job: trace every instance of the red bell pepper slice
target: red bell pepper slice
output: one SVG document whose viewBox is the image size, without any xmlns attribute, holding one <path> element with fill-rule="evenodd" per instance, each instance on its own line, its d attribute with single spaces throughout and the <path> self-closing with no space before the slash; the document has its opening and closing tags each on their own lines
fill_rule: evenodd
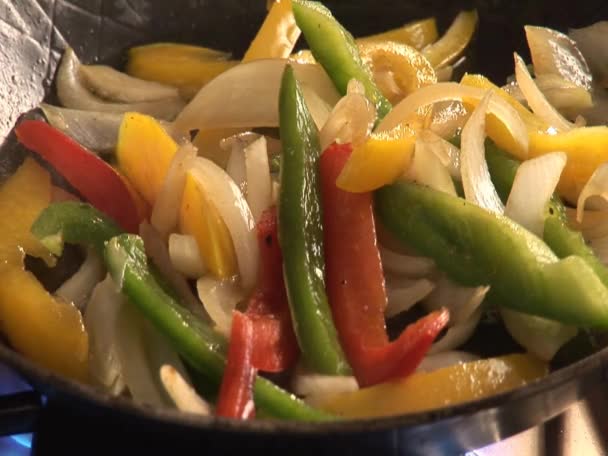
<svg viewBox="0 0 608 456">
<path fill-rule="evenodd" d="M 142 220 L 141 211 L 123 179 L 111 166 L 57 129 L 42 121 L 36 120 L 26 120 L 17 125 L 16 132 L 18 140 L 26 147 L 39 155 L 49 163 L 89 202 L 98 209 L 114 219 L 126 231 L 136 233 Z"/>
<path fill-rule="evenodd" d="M 257 233 L 261 262 L 257 288 L 249 300 L 246 314 L 252 321 L 254 328 L 254 345 L 253 364 L 257 369 L 268 372 L 279 372 L 290 368 L 296 363 L 299 353 L 299 349 L 291 319 L 283 277 L 282 262 L 282 254 L 278 240 L 276 207 L 272 207 L 263 213 L 257 225 Z"/>
<path fill-rule="evenodd" d="M 408 374 L 413 371 L 422 359 L 435 338 L 448 322 L 447 310 L 433 313 L 406 329 L 397 340 L 389 343 L 384 314 L 387 302 L 384 277 L 376 236 L 371 193 L 354 193 L 343 191 L 336 186 L 336 180 L 352 152 L 352 146 L 334 144 L 323 153 L 320 160 L 320 166 L 327 293 L 334 320 L 341 343 L 360 386 L 367 386 Z"/>
<path fill-rule="evenodd" d="M 256 370 L 252 364 L 254 336 L 254 328 L 251 320 L 243 313 L 234 310 L 233 316 L 227 361 L 223 376 L 215 413 L 219 416 L 247 420 L 255 417 L 255 408 L 253 398 L 253 386 L 256 376 Z"/>
</svg>

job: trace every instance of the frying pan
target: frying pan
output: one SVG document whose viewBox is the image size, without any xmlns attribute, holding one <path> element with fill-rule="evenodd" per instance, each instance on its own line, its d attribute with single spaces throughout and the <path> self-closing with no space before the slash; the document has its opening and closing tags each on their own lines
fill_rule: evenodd
<svg viewBox="0 0 608 456">
<path fill-rule="evenodd" d="M 80 384 L 56 376 L 19 355 L 6 344 L 0 342 L 0 361 L 14 368 L 32 385 L 35 391 L 0 397 L 0 432 L 5 435 L 35 430 L 34 453 L 49 452 L 60 454 L 121 454 L 128 451 L 178 451 L 187 449 L 225 454 L 256 450 L 266 453 L 319 454 L 382 452 L 388 454 L 457 454 L 492 443 L 547 421 L 587 394 L 590 388 L 607 382 L 608 348 L 604 348 L 522 388 L 492 397 L 435 411 L 369 421 L 338 422 L 327 424 L 297 423 L 263 420 L 244 423 L 210 417 L 200 417 L 138 406 L 123 398 L 114 398 Z M 201 44 L 242 54 L 265 15 L 265 0 L 197 0 L 170 2 L 147 0 L 0 0 L 0 175 L 2 179 L 14 171 L 27 153 L 17 145 L 11 130 L 20 115 L 36 106 L 45 97 L 52 99 L 52 80 L 63 49 L 70 44 L 85 63 L 104 61 L 120 67 L 124 63 L 125 49 L 134 45 L 163 40 Z M 462 69 L 472 68 L 501 83 L 512 71 L 512 51 L 528 56 L 522 26 L 529 23 L 557 28 L 580 27 L 608 17 L 608 4 L 605 0 L 566 2 L 481 0 L 472 2 L 432 0 L 325 1 L 342 23 L 356 35 L 372 33 L 419 18 L 436 16 L 443 31 L 461 8 L 477 7 L 480 15 L 479 30 Z M 501 344 L 497 335 L 482 342 L 486 348 Z"/>
</svg>

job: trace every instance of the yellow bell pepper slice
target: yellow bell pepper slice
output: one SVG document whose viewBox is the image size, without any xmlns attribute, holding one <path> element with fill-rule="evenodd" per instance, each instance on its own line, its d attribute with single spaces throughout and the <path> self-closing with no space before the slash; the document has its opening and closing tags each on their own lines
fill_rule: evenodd
<svg viewBox="0 0 608 456">
<path fill-rule="evenodd" d="M 23 262 L 25 253 L 40 257 L 51 265 L 52 259 L 50 253 L 30 232 L 30 227 L 40 212 L 51 202 L 51 183 L 49 174 L 32 159 L 28 159 L 0 188 L 0 241 L 0 323 L 2 330 L 14 348 L 38 364 L 58 374 L 85 381 L 88 374 L 88 336 L 84 328 L 80 312 L 71 304 L 55 298 L 48 293 L 34 275 L 24 269 Z"/>
<path fill-rule="evenodd" d="M 435 43 L 422 50 L 423 55 L 427 58 L 433 67 L 438 68 L 450 64 L 460 56 L 471 40 L 475 31 L 478 20 L 478 15 L 476 10 L 471 11 L 464 11 L 460 12 L 444 35 Z"/>
<path fill-rule="evenodd" d="M 153 205 L 160 191 L 178 146 L 160 124 L 152 117 L 137 113 L 126 113 L 120 128 L 116 153 L 120 169 L 135 188 L 149 204 Z M 207 198 L 202 189 L 191 179 L 187 177 L 180 210 L 180 227 L 196 239 L 202 256 L 210 271 L 219 278 L 229 277 L 237 273 L 236 258 L 230 235 L 224 222 L 213 205 Z"/>
<path fill-rule="evenodd" d="M 243 58 L 243 62 L 248 62 L 253 60 L 269 58 L 287 58 L 292 52 L 301 32 L 297 25 L 293 14 L 291 0 L 277 0 L 271 6 L 266 18 L 245 54 Z"/>
<path fill-rule="evenodd" d="M 393 181 L 403 174 L 410 162 L 413 153 L 417 132 L 408 125 L 402 124 L 389 131 L 372 133 L 366 142 L 354 148 L 351 156 L 343 169 L 336 182 L 337 186 L 341 189 L 352 192 L 364 192 L 374 190 Z"/>
<path fill-rule="evenodd" d="M 401 27 L 393 29 L 380 33 L 359 38 L 356 39 L 357 44 L 367 44 L 376 42 L 393 41 L 411 46 L 418 50 L 422 49 L 426 46 L 435 42 L 438 37 L 437 27 L 435 18 L 427 18 L 421 20 L 408 23 Z"/>
<path fill-rule="evenodd" d="M 372 42 L 358 45 L 363 62 L 371 68 L 375 80 L 383 94 L 388 98 L 391 103 L 395 104 L 407 95 L 424 86 L 436 83 L 437 79 L 434 69 L 425 57 L 420 54 L 417 50 L 410 46 L 393 42 Z M 380 75 L 387 72 L 392 72 L 398 90 L 394 90 L 390 85 L 384 84 Z"/>
<path fill-rule="evenodd" d="M 173 43 L 159 43 L 129 49 L 129 56 L 126 70 L 129 75 L 146 80 L 154 81 L 178 87 L 182 96 L 188 99 L 193 97 L 200 88 L 220 74 L 240 63 L 234 60 L 228 60 L 229 54 L 207 48 Z"/>
<path fill-rule="evenodd" d="M 223 278 L 230 277 L 236 274 L 238 265 L 231 236 L 217 209 L 207 198 L 201 187 L 191 175 L 187 174 L 179 215 L 179 228 L 182 233 L 191 235 L 196 239 L 201 256 L 211 271 L 217 276 Z"/>
<path fill-rule="evenodd" d="M 519 387 L 548 374 L 548 364 L 524 353 L 507 356 L 471 362 L 448 367 L 427 373 L 416 373 L 401 381 L 385 383 L 352 392 L 329 395 L 321 395 L 308 399 L 313 405 L 336 415 L 347 418 L 364 418 L 389 416 L 420 412 L 454 405 L 487 397 Z"/>
</svg>

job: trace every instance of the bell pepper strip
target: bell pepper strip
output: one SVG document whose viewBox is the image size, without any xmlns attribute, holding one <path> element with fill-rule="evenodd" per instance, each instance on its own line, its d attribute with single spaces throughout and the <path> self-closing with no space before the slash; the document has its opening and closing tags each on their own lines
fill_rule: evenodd
<svg viewBox="0 0 608 456">
<path fill-rule="evenodd" d="M 179 147 L 157 120 L 151 117 L 137 113 L 126 113 L 121 124 L 116 152 L 119 166 L 135 188 L 146 200 L 152 206 L 162 186 L 172 160 Z M 201 256 L 212 273 L 219 278 L 230 277 L 237 273 L 237 262 L 231 237 L 225 223 L 214 206 L 208 199 L 204 191 L 191 176 L 187 175 L 179 213 L 179 227 L 181 232 L 195 236 Z"/>
<path fill-rule="evenodd" d="M 291 0 L 277 0 L 272 4 L 268 13 L 261 27 L 245 53 L 242 61 L 246 62 L 258 59 L 271 58 L 287 58 L 291 53 L 301 33 L 300 29 L 297 27 L 292 10 Z"/>
<path fill-rule="evenodd" d="M 399 182 L 375 191 L 376 212 L 383 224 L 399 239 L 409 245 L 421 254 L 433 258 L 438 266 L 449 278 L 465 286 L 491 285 L 491 299 L 499 305 L 519 311 L 569 324 L 586 327 L 608 327 L 608 290 L 589 265 L 581 257 L 571 256 L 560 260 L 543 241 L 504 216 L 491 213 L 460 198 L 409 182 Z"/>
<path fill-rule="evenodd" d="M 18 170 L 0 186 L 0 287 L 0 328 L 13 348 L 33 361 L 57 374 L 84 381 L 88 378 L 88 336 L 85 330 L 80 312 L 72 304 L 56 298 L 49 294 L 31 272 L 25 270 L 23 261 L 26 253 L 41 258 L 48 264 L 53 264 L 54 258 L 30 231 L 30 226 L 42 210 L 51 202 L 51 181 L 49 173 L 32 159 L 28 157 Z"/>
<path fill-rule="evenodd" d="M 571 255 L 580 256 L 593 270 L 603 283 L 608 288 L 608 269 L 602 263 L 585 241 L 581 233 L 570 228 L 568 224 L 565 207 L 557 195 L 554 195 L 549 202 L 544 214 L 545 218 L 543 236 L 545 242 L 559 258 L 565 258 Z M 485 149 L 486 153 L 486 161 L 494 184 L 501 199 L 506 203 L 519 165 L 518 161 L 510 157 L 490 141 L 486 141 Z"/>
<path fill-rule="evenodd" d="M 336 188 L 336 179 L 351 154 L 352 146 L 334 144 L 323 153 L 320 160 L 327 292 L 334 319 L 341 342 L 360 386 L 369 386 L 399 376 L 410 375 L 423 358 L 433 341 L 448 321 L 447 311 L 433 314 L 408 327 L 396 341 L 389 343 L 384 317 L 387 301 L 383 270 L 377 243 L 373 213 L 371 193 L 350 193 Z"/>
<path fill-rule="evenodd" d="M 438 68 L 450 64 L 458 58 L 466 48 L 472 38 L 475 31 L 478 20 L 478 15 L 476 10 L 471 11 L 464 11 L 460 12 L 444 35 L 436 42 L 421 51 L 425 57 L 426 57 L 433 67 Z"/>
<path fill-rule="evenodd" d="M 408 23 L 401 27 L 393 29 L 380 33 L 358 38 L 356 40 L 357 44 L 364 44 L 391 41 L 408 45 L 420 50 L 436 41 L 438 37 L 437 27 L 435 18 L 428 18 Z"/>
<path fill-rule="evenodd" d="M 282 164 L 280 174 L 280 190 L 278 207 L 279 227 L 279 238 L 284 260 L 284 276 L 293 324 L 303 357 L 310 368 L 320 373 L 331 375 L 342 375 L 350 371 L 339 343 L 325 292 L 322 227 L 318 167 L 320 148 L 318 132 L 307 107 L 291 66 L 287 64 L 282 80 L 279 99 L 280 134 L 282 146 Z"/>
<path fill-rule="evenodd" d="M 223 375 L 216 410 L 217 416 L 246 420 L 255 418 L 255 408 L 252 390 L 256 375 L 256 370 L 253 366 L 254 336 L 254 329 L 251 320 L 241 312 L 233 311 L 231 331 L 226 365 Z"/>
<path fill-rule="evenodd" d="M 342 95 L 346 95 L 348 82 L 354 78 L 363 84 L 366 95 L 375 106 L 379 121 L 389 112 L 392 107 L 390 103 L 382 94 L 374 82 L 371 73 L 362 61 L 353 37 L 332 15 L 330 11 L 320 3 L 306 0 L 292 0 L 294 16 L 297 24 L 302 31 L 315 59 L 322 65 L 338 90 Z"/>
<path fill-rule="evenodd" d="M 219 389 L 225 367 L 226 342 L 218 333 L 171 297 L 160 284 L 154 272 L 149 269 L 142 240 L 136 235 L 124 234 L 113 238 L 106 244 L 105 259 L 109 273 L 121 291 L 166 338 L 176 351 L 196 370 L 209 386 Z M 332 419 L 331 415 L 326 414 L 309 406 L 264 378 L 257 376 L 254 386 L 254 401 L 260 413 L 276 418 L 294 420 L 319 421 Z"/>
<path fill-rule="evenodd" d="M 385 132 L 373 132 L 366 142 L 355 147 L 349 160 L 344 167 L 337 180 L 338 188 L 351 192 L 367 192 L 381 187 L 394 181 L 404 173 L 412 158 L 417 134 L 416 130 L 405 124 L 401 124 L 393 129 Z"/>
<path fill-rule="evenodd" d="M 139 224 L 142 220 L 139 216 L 138 207 L 129 190 L 120 176 L 111 166 L 66 135 L 43 121 L 33 120 L 25 120 L 16 127 L 16 135 L 20 142 L 26 147 L 39 155 L 48 162 L 90 203 L 112 218 L 125 230 L 131 232 L 137 232 Z"/>
<path fill-rule="evenodd" d="M 496 395 L 525 385 L 548 374 L 549 366 L 532 355 L 524 354 L 514 354 L 505 356 L 458 364 L 427 373 L 416 373 L 403 380 L 385 383 L 351 392 L 315 396 L 307 398 L 308 402 L 344 418 L 370 418 L 415 413 L 451 406 Z"/>
<path fill-rule="evenodd" d="M 279 372 L 293 367 L 298 359 L 299 350 L 292 323 L 283 276 L 283 260 L 278 238 L 277 217 L 276 207 L 275 206 L 263 212 L 257 225 L 257 236 L 260 253 L 260 268 L 257 288 L 249 299 L 246 313 L 254 328 L 254 339 L 253 366 L 261 371 L 272 372 Z"/>
</svg>

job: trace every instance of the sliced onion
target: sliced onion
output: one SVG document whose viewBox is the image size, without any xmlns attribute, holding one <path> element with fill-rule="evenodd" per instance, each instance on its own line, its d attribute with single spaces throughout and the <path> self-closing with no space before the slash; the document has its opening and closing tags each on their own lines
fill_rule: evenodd
<svg viewBox="0 0 608 456">
<path fill-rule="evenodd" d="M 270 167 L 269 166 L 266 138 L 263 136 L 244 149 L 246 176 L 248 185 L 247 199 L 254 221 L 258 221 L 264 211 L 270 207 L 272 203 Z"/>
<path fill-rule="evenodd" d="M 449 310 L 450 314 L 450 325 L 456 325 L 467 322 L 480 306 L 489 290 L 490 286 L 470 287 L 465 287 L 454 282 L 442 275 L 438 280 L 432 293 L 424 300 L 424 306 L 430 311 L 438 310 L 445 306 Z"/>
<path fill-rule="evenodd" d="M 461 101 L 447 101 L 436 103 L 433 109 L 433 113 L 431 123 L 429 127 L 430 130 L 440 137 L 445 138 L 450 138 L 459 133 L 470 116 L 471 112 L 465 108 Z"/>
<path fill-rule="evenodd" d="M 482 309 L 477 309 L 470 317 L 469 319 L 464 322 L 451 326 L 443 337 L 433 344 L 428 352 L 430 354 L 435 354 L 455 349 L 464 344 L 473 334 L 481 317 Z"/>
<path fill-rule="evenodd" d="M 521 313 L 505 308 L 501 308 L 500 312 L 506 327 L 509 332 L 514 339 L 531 353 L 542 359 L 547 361 L 551 360 L 561 346 L 577 335 L 578 330 L 576 327 L 564 325 L 558 322 L 535 316 Z"/>
<path fill-rule="evenodd" d="M 107 276 L 105 280 L 99 283 L 94 289 L 84 312 L 84 324 L 89 337 L 89 351 L 90 355 L 89 370 L 92 378 L 97 383 L 109 390 L 124 383 L 122 379 L 122 368 L 117 354 L 116 321 L 119 311 L 124 302 L 124 298 L 117 290 L 111 278 Z M 112 391 L 118 395 L 121 391 L 117 388 Z"/>
<path fill-rule="evenodd" d="M 425 141 L 426 145 L 429 149 L 439 160 L 443 166 L 447 167 L 449 173 L 452 179 L 461 180 L 460 161 L 460 149 L 431 130 L 427 129 L 422 131 L 419 136 L 421 140 Z"/>
<path fill-rule="evenodd" d="M 403 275 L 412 278 L 419 278 L 429 276 L 435 269 L 435 265 L 432 259 L 424 257 L 405 255 L 392 251 L 381 246 L 379 249 L 384 270 L 391 273 Z"/>
<path fill-rule="evenodd" d="M 418 366 L 416 370 L 418 372 L 430 372 L 447 367 L 479 360 L 479 357 L 471 353 L 460 351 L 446 351 L 439 353 L 426 356 Z"/>
<path fill-rule="evenodd" d="M 87 111 L 63 108 L 42 103 L 40 106 L 48 122 L 53 126 L 72 138 L 77 142 L 92 151 L 101 152 L 108 152 L 114 150 L 117 143 L 119 130 L 123 117 L 123 113 L 105 112 Z"/>
<path fill-rule="evenodd" d="M 274 205 L 278 204 L 280 189 L 280 183 L 277 181 L 273 179 L 272 181 L 272 185 L 271 194 L 272 204 Z"/>
<path fill-rule="evenodd" d="M 207 416 L 211 414 L 211 406 L 197 394 L 193 387 L 189 384 L 175 368 L 170 365 L 166 364 L 160 368 L 160 378 L 165 389 L 175 404 L 178 410 L 184 412 Z"/>
<path fill-rule="evenodd" d="M 572 124 L 567 121 L 548 101 L 539 89 L 532 78 L 524 62 L 518 54 L 514 52 L 515 68 L 515 74 L 518 85 L 528 104 L 531 109 L 538 117 L 558 131 L 567 131 L 572 128 Z"/>
<path fill-rule="evenodd" d="M 476 108 L 467 122 L 462 132 L 461 147 L 461 174 L 464 193 L 467 200 L 489 211 L 500 214 L 504 213 L 504 207 L 492 182 L 485 157 L 485 124 L 487 108 L 493 92 L 488 92 Z"/>
<path fill-rule="evenodd" d="M 177 88 L 156 82 L 136 78 L 105 65 L 81 65 L 80 72 L 84 82 L 97 95 L 105 99 L 126 103 L 134 103 L 141 102 L 156 101 L 179 98 L 179 92 Z"/>
<path fill-rule="evenodd" d="M 604 265 L 608 265 L 608 236 L 603 236 L 605 237 L 600 237 L 593 239 L 589 242 L 589 245 L 595 254 Z"/>
<path fill-rule="evenodd" d="M 608 163 L 604 163 L 597 168 L 582 189 L 577 201 L 577 212 L 576 219 L 580 224 L 583 220 L 584 210 L 587 199 L 591 197 L 599 197 L 605 201 L 608 201 Z"/>
<path fill-rule="evenodd" d="M 309 372 L 299 365 L 291 381 L 292 390 L 296 395 L 304 397 L 331 394 L 335 394 L 355 391 L 359 389 L 356 379 L 352 376 L 345 376 L 325 375 Z"/>
<path fill-rule="evenodd" d="M 143 240 L 146 253 L 148 255 L 164 277 L 176 291 L 181 299 L 183 305 L 195 314 L 204 318 L 205 316 L 201 305 L 192 292 L 189 285 L 184 277 L 174 268 L 165 242 L 153 226 L 147 223 L 141 223 L 139 233 Z"/>
<path fill-rule="evenodd" d="M 364 90 L 360 82 L 352 78 L 348 85 L 347 93 L 344 97 L 340 99 L 331 112 L 319 135 L 320 136 L 321 150 L 325 150 L 332 143 L 344 144 L 349 143 L 355 146 L 359 145 L 366 141 L 373 127 L 376 120 L 376 112 L 375 108 L 364 94 Z"/>
<path fill-rule="evenodd" d="M 433 149 L 438 149 L 428 141 L 420 134 L 415 143 L 415 149 L 412 161 L 408 169 L 407 176 L 417 182 L 439 191 L 455 196 L 457 195 L 453 180 L 448 169 L 442 162 Z M 439 153 L 446 153 L 442 151 Z"/>
<path fill-rule="evenodd" d="M 55 294 L 66 301 L 74 304 L 78 309 L 83 310 L 89 296 L 98 283 L 104 278 L 105 272 L 105 268 L 103 262 L 94 250 L 89 249 L 84 261 L 76 273 L 67 280 L 56 290 Z"/>
<path fill-rule="evenodd" d="M 197 290 L 199 298 L 202 302 L 205 309 L 214 323 L 217 330 L 229 338 L 232 318 L 232 311 L 237 307 L 235 306 L 245 298 L 243 292 L 234 279 L 218 279 L 208 276 L 200 278 L 197 282 Z"/>
<path fill-rule="evenodd" d="M 181 131 L 200 129 L 236 127 L 278 127 L 278 98 L 281 80 L 287 60 L 281 59 L 263 59 L 240 64 L 221 74 L 202 88 L 195 97 L 178 116 L 175 122 L 176 128 Z M 302 64 L 291 62 L 297 79 L 301 84 L 309 87 L 330 106 L 334 106 L 340 97 L 328 76 L 320 66 L 315 64 Z"/>
<path fill-rule="evenodd" d="M 608 211 L 594 211 L 596 210 L 583 211 L 580 222 L 577 221 L 577 209 L 566 207 L 566 216 L 567 214 L 569 224 L 575 229 L 582 232 L 583 235 L 586 240 L 591 240 L 603 237 L 608 236 Z"/>
<path fill-rule="evenodd" d="M 562 152 L 555 152 L 532 159 L 523 162 L 518 168 L 508 200 L 505 209 L 505 215 L 509 217 L 536 235 L 542 237 L 544 226 L 544 213 L 547 205 L 554 192 L 567 160 L 566 154 Z"/>
<path fill-rule="evenodd" d="M 486 94 L 486 90 L 462 85 L 457 83 L 445 82 L 424 87 L 412 93 L 392 109 L 377 127 L 376 131 L 387 131 L 415 116 L 419 109 L 425 106 L 444 101 L 475 101 L 480 102 Z M 490 100 L 487 111 L 497 117 L 504 125 L 523 151 L 528 151 L 528 134 L 527 129 L 516 110 L 506 101 L 497 95 Z"/>
<path fill-rule="evenodd" d="M 247 132 L 245 133 L 233 136 L 222 141 L 220 145 L 223 148 L 230 147 L 230 153 L 226 167 L 226 171 L 239 188 L 243 196 L 247 197 L 247 178 L 244 152 L 245 148 L 258 139 L 260 135 Z"/>
<path fill-rule="evenodd" d="M 603 88 L 608 88 L 608 42 L 605 40 L 608 35 L 608 21 L 599 21 L 587 27 L 579 29 L 571 29 L 568 34 L 574 41 L 584 56 L 595 78 Z"/>
<path fill-rule="evenodd" d="M 83 83 L 80 72 L 81 64 L 73 50 L 69 47 L 65 52 L 57 76 L 57 94 L 63 106 L 74 109 L 102 112 L 112 112 L 121 113 L 133 111 L 150 115 L 161 119 L 172 120 L 183 107 L 183 102 L 180 98 L 134 103 L 115 103 L 107 102 L 90 93 Z"/>
<path fill-rule="evenodd" d="M 438 83 L 439 82 L 445 82 L 450 81 L 453 75 L 454 69 L 454 67 L 450 65 L 446 65 L 435 70 Z"/>
<path fill-rule="evenodd" d="M 429 295 L 432 291 L 434 287 L 434 283 L 426 279 L 420 279 L 418 280 L 409 281 L 398 287 L 391 286 L 387 290 L 388 303 L 385 312 L 385 317 L 390 318 L 408 310 Z"/>
<path fill-rule="evenodd" d="M 306 84 L 300 84 L 301 89 L 309 111 L 314 122 L 319 131 L 326 123 L 330 116 L 333 107 L 319 95 L 317 93 L 314 88 Z"/>
<path fill-rule="evenodd" d="M 586 61 L 576 43 L 565 34 L 549 28 L 528 25 L 524 27 L 536 76 L 550 74 L 557 75 L 587 90 L 591 89 L 592 76 Z"/>
<path fill-rule="evenodd" d="M 164 239 L 167 237 L 177 224 L 180 203 L 186 179 L 186 170 L 190 168 L 192 162 L 197 155 L 197 149 L 190 143 L 186 143 L 179 148 L 172 160 L 156 200 L 154 204 L 150 220 L 152 225 Z"/>
<path fill-rule="evenodd" d="M 214 162 L 198 156 L 194 161 L 190 173 L 217 209 L 225 223 L 231 235 L 236 254 L 242 286 L 246 290 L 251 290 L 256 283 L 259 253 L 255 231 L 255 222 L 248 205 L 240 190 L 231 178 L 219 167 Z"/>
<path fill-rule="evenodd" d="M 168 243 L 168 249 L 171 263 L 176 270 L 187 278 L 193 279 L 197 279 L 203 276 L 206 271 L 205 265 L 200 253 L 196 240 L 193 236 L 183 235 L 177 233 L 173 233 L 169 236 Z"/>
</svg>

